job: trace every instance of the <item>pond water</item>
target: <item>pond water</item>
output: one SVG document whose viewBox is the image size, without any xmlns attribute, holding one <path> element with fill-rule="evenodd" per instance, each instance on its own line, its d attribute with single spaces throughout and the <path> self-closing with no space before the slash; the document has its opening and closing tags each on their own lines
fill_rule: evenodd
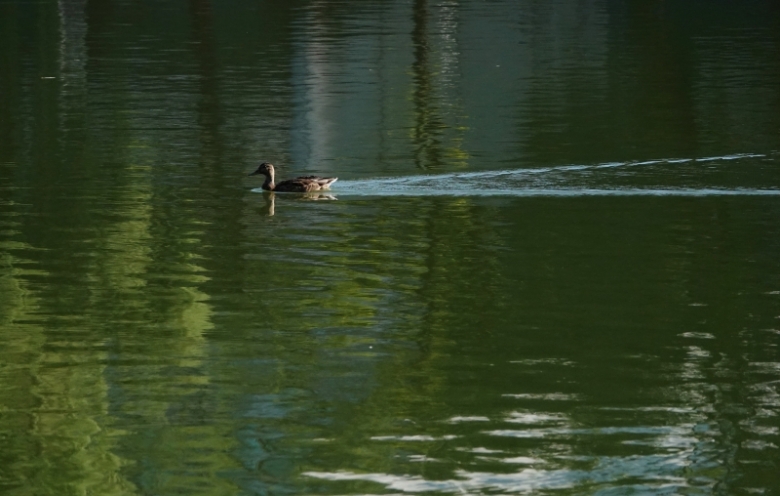
<svg viewBox="0 0 780 496">
<path fill-rule="evenodd" d="M 780 494 L 780 10 L 776 2 L 578 1 L 459 0 L 257 1 L 6 0 L 0 3 L 0 495 L 535 494 Z M 340 177 L 327 195 L 265 193 L 251 173 L 261 161 L 273 161 L 281 178 L 313 174 Z"/>
</svg>

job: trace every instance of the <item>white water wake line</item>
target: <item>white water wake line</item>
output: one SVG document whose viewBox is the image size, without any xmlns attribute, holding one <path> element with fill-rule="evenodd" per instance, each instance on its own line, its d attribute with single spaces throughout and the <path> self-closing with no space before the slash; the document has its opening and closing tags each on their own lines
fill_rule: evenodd
<svg viewBox="0 0 780 496">
<path fill-rule="evenodd" d="M 370 188 L 362 191 L 338 190 L 331 191 L 337 197 L 346 196 L 497 196 L 530 197 L 546 196 L 551 197 L 610 196 L 667 196 L 690 197 L 719 196 L 775 196 L 780 197 L 780 189 L 706 189 L 688 188 L 648 189 L 642 188 L 596 189 L 559 188 L 537 189 L 531 188 L 522 190 L 506 189 L 476 189 L 464 190 L 450 189 L 446 190 L 410 189 L 386 189 L 380 190 Z"/>
<path fill-rule="evenodd" d="M 748 158 L 766 158 L 767 154 L 750 154 L 747 153 L 699 158 L 673 158 L 642 161 L 610 162 L 592 165 L 570 165 L 491 171 L 452 173 L 403 177 L 396 177 L 368 180 L 375 183 L 384 183 L 391 184 L 401 182 L 405 184 L 419 183 L 434 180 L 469 179 L 487 179 L 505 176 L 530 175 L 575 171 L 579 171 L 653 165 L 705 162 L 711 162 L 721 160 L 727 161 Z M 356 183 L 364 181 L 342 181 L 342 183 Z"/>
<path fill-rule="evenodd" d="M 662 184 L 674 178 L 681 164 L 688 169 L 701 163 L 709 169 L 718 168 L 716 163 L 744 159 L 767 158 L 766 154 L 735 154 L 731 155 L 697 158 L 676 158 L 626 162 L 613 162 L 590 165 L 571 165 L 491 171 L 467 172 L 357 180 L 342 180 L 335 184 L 332 193 L 341 196 L 529 196 L 723 196 L 780 196 L 780 183 L 766 187 L 734 187 L 708 184 L 696 185 L 660 185 L 604 184 L 610 180 L 630 178 L 629 168 L 643 167 L 642 175 L 654 171 Z M 663 166 L 659 171 L 657 166 L 674 165 L 674 171 Z"/>
</svg>

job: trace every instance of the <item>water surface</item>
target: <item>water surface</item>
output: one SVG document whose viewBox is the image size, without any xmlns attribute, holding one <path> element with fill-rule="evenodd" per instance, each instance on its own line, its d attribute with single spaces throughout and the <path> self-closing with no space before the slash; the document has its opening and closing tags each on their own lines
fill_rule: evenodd
<svg viewBox="0 0 780 496">
<path fill-rule="evenodd" d="M 749 6 L 699 2 L 335 1 L 211 2 L 48 1 L 0 3 L 0 495 L 333 494 L 780 494 L 780 58 L 780 12 L 772 2 L 752 1 Z M 264 193 L 248 174 L 263 160 L 274 162 L 281 177 L 316 173 L 340 176 L 329 197 Z"/>
</svg>

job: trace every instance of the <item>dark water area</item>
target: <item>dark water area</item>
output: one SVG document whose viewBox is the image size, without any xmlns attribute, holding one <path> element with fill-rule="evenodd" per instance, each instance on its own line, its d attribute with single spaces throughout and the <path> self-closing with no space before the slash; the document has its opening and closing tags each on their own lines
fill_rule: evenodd
<svg viewBox="0 0 780 496">
<path fill-rule="evenodd" d="M 780 10 L 776 2 L 637 1 L 251 1 L 0 0 L 0 495 L 531 494 L 780 495 Z M 312 174 L 340 177 L 329 193 L 301 195 L 263 192 L 252 172 L 262 160 L 274 163 L 281 178 Z"/>
</svg>

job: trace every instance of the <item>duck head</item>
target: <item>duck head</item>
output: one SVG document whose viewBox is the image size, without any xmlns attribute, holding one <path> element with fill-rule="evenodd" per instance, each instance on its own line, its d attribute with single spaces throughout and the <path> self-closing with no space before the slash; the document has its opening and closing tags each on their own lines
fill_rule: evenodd
<svg viewBox="0 0 780 496">
<path fill-rule="evenodd" d="M 261 174 L 267 176 L 272 176 L 274 173 L 274 168 L 272 164 L 268 162 L 262 162 L 254 173 L 248 174 L 251 176 Z"/>
</svg>

